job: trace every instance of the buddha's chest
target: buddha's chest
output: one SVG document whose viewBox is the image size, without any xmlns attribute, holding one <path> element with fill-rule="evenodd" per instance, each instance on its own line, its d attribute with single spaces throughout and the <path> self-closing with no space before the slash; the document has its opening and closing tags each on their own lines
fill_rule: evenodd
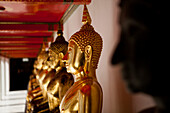
<svg viewBox="0 0 170 113">
<path fill-rule="evenodd" d="M 78 112 L 82 113 L 81 110 L 85 111 L 83 110 L 87 108 L 83 108 L 85 107 L 85 103 L 89 103 L 85 101 L 88 101 L 91 97 L 90 93 L 91 91 L 91 85 L 86 83 L 84 83 L 76 87 L 73 86 L 73 88 L 72 86 L 64 97 L 61 104 L 60 109 L 62 113 L 78 113 Z"/>
<path fill-rule="evenodd" d="M 64 98 L 63 97 L 63 101 L 65 101 L 65 103 L 63 104 L 61 104 L 61 113 L 78 113 L 79 109 L 79 102 L 81 102 L 80 95 L 82 95 L 80 90 L 77 90 L 75 94 L 74 92 L 74 94 L 69 96 L 70 97 Z"/>
<path fill-rule="evenodd" d="M 67 90 L 73 85 L 74 81 L 73 76 L 65 71 L 62 71 L 59 73 L 52 79 L 51 80 L 48 85 L 47 87 L 47 91 L 53 95 L 58 98 L 60 97 L 60 99 L 64 96 Z"/>
</svg>

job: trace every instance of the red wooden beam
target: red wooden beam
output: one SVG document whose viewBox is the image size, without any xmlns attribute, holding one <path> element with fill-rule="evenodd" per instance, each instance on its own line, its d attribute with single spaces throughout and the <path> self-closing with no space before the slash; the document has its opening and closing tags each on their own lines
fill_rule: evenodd
<svg viewBox="0 0 170 113">
<path fill-rule="evenodd" d="M 0 53 L 0 57 L 1 56 L 8 58 L 10 58 L 8 56 Z"/>
<path fill-rule="evenodd" d="M 51 37 L 43 36 L 45 37 L 41 36 L 0 36 L 0 38 L 49 38 Z"/>
<path fill-rule="evenodd" d="M 61 17 L 62 17 L 68 8 L 69 8 L 71 2 L 67 4 L 68 3 L 59 2 L 55 1 L 54 3 L 53 0 L 48 0 L 48 2 L 43 2 L 43 0 L 23 0 L 18 0 L 20 2 L 17 2 L 17 0 L 6 0 L 5 2 L 0 2 L 0 6 L 4 7 L 5 9 L 5 10 L 1 12 L 0 18 L 0 22 L 23 22 L 23 24 L 25 24 L 24 22 L 34 22 L 39 23 L 39 22 L 43 23 L 47 22 L 51 24 L 51 23 L 55 23 L 60 22 Z M 10 6 L 10 10 L 9 8 Z M 16 2 L 13 2 L 14 1 Z"/>
<path fill-rule="evenodd" d="M 0 30 L 36 30 L 41 31 L 45 30 L 46 31 L 47 30 L 48 32 L 49 25 L 47 24 L 23 24 L 25 23 L 21 24 L 15 24 L 15 22 L 12 23 L 14 24 L 0 24 Z"/>
<path fill-rule="evenodd" d="M 59 23 L 44 23 L 46 22 L 42 23 L 34 22 L 35 23 L 31 22 L 33 23 L 25 22 L 0 22 L 0 30 L 26 30 L 30 31 L 28 30 L 33 31 L 31 30 L 36 31 L 58 31 L 58 29 Z"/>
<path fill-rule="evenodd" d="M 0 36 L 49 36 L 47 37 L 52 36 L 53 32 L 51 31 L 34 31 L 28 30 L 30 31 L 26 30 L 19 30 L 21 31 L 13 30 L 0 30 Z"/>
<path fill-rule="evenodd" d="M 41 44 L 45 41 L 50 42 L 52 41 L 52 38 L 0 38 L 0 44 Z"/>
<path fill-rule="evenodd" d="M 41 44 L 39 45 L 35 44 L 37 45 L 0 45 L 0 50 L 19 50 L 32 49 L 40 49 L 42 45 Z M 45 46 L 48 47 L 48 45 Z"/>
<path fill-rule="evenodd" d="M 92 1 L 90 0 L 30 0 L 32 1 L 28 0 L 10 0 L 11 1 L 15 1 L 16 3 L 16 1 L 23 2 L 54 2 L 60 4 L 67 3 L 71 4 L 69 3 L 75 3 L 81 5 L 82 4 L 86 4 L 84 3 L 88 4 Z M 0 1 L 5 1 L 9 2 L 10 1 L 9 0 L 2 0 Z"/>
<path fill-rule="evenodd" d="M 13 53 L 38 53 L 40 51 L 39 47 L 38 49 L 34 49 L 24 50 L 0 50 L 0 53 L 3 54 L 7 54 L 10 53 L 8 54 Z"/>
<path fill-rule="evenodd" d="M 87 5 L 91 3 L 91 0 L 73 0 L 73 4 L 80 5 L 82 5 L 87 4 Z M 70 1 L 71 1 L 72 0 L 70 0 Z"/>
<path fill-rule="evenodd" d="M 29 55 L 27 56 L 33 55 L 37 55 L 39 53 L 8 53 L 8 55 L 12 56 L 23 55 L 21 56 L 26 55 L 24 56 Z"/>
<path fill-rule="evenodd" d="M 39 53 L 20 53 L 18 54 L 8 54 L 7 56 L 11 58 L 36 58 L 38 54 Z"/>
<path fill-rule="evenodd" d="M 34 49 L 30 50 L 31 49 L 27 50 L 1 50 L 0 52 L 0 56 L 3 56 L 9 58 L 25 58 L 23 57 L 29 58 L 33 58 L 37 57 L 38 53 L 39 53 L 40 49 Z"/>
<path fill-rule="evenodd" d="M 0 56 L 6 57 L 9 58 L 37 58 L 37 55 L 39 54 L 1 54 L 0 52 Z"/>
</svg>

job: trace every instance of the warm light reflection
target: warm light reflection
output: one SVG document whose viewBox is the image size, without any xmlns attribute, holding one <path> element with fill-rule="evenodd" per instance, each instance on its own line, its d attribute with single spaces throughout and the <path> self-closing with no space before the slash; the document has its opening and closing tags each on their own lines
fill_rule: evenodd
<svg viewBox="0 0 170 113">
<path fill-rule="evenodd" d="M 27 58 L 23 58 L 22 61 L 24 62 L 28 62 L 30 60 Z"/>
<path fill-rule="evenodd" d="M 45 65 L 43 67 L 44 71 L 46 69 L 48 69 L 48 67 L 49 66 Z"/>
<path fill-rule="evenodd" d="M 76 70 L 71 66 L 72 67 L 68 68 L 68 72 L 76 73 Z"/>
<path fill-rule="evenodd" d="M 39 77 L 40 76 L 36 75 L 36 78 L 39 79 Z"/>
<path fill-rule="evenodd" d="M 76 63 L 75 61 L 75 67 L 79 67 L 80 62 L 79 64 L 78 60 Z"/>
<path fill-rule="evenodd" d="M 42 65 L 38 64 L 37 67 L 37 69 L 41 69 Z"/>
<path fill-rule="evenodd" d="M 73 109 L 73 111 L 76 111 L 78 108 L 78 104 L 77 102 Z"/>
<path fill-rule="evenodd" d="M 57 90 L 58 90 L 59 86 L 59 83 L 57 82 L 53 89 L 56 89 L 54 90 L 52 90 L 52 94 L 55 94 L 56 90 Z"/>
</svg>

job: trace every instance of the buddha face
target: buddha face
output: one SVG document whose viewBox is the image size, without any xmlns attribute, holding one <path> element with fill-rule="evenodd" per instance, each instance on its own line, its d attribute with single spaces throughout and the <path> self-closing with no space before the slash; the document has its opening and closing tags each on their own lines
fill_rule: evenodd
<svg viewBox="0 0 170 113">
<path fill-rule="evenodd" d="M 50 67 L 54 69 L 57 64 L 58 64 L 59 60 L 59 55 L 54 52 L 53 51 L 49 49 L 49 58 L 50 62 L 49 60 L 48 62 L 50 66 Z"/>
<path fill-rule="evenodd" d="M 45 60 L 47 61 L 44 61 L 43 65 L 43 69 L 48 69 L 49 67 L 49 66 L 48 62 L 50 61 Z"/>
<path fill-rule="evenodd" d="M 36 68 L 37 66 L 38 61 L 36 60 L 34 63 L 33 67 Z"/>
<path fill-rule="evenodd" d="M 38 58 L 37 65 L 36 65 L 38 69 L 41 69 L 43 65 L 43 62 L 44 60 L 40 58 Z"/>
<path fill-rule="evenodd" d="M 74 74 L 76 74 L 82 71 L 84 67 L 85 58 L 84 53 L 85 52 L 82 52 L 78 46 L 72 41 L 71 40 L 68 46 L 68 58 L 66 62 L 67 73 L 68 72 Z"/>
</svg>

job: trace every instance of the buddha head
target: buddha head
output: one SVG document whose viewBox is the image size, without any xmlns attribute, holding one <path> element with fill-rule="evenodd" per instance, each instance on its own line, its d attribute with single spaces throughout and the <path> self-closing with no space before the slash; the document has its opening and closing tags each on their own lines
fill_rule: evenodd
<svg viewBox="0 0 170 113">
<path fill-rule="evenodd" d="M 72 77 L 71 74 L 66 73 L 66 70 L 64 66 L 63 59 L 63 58 L 67 52 L 68 48 L 68 42 L 66 41 L 65 40 L 63 36 L 62 30 L 58 30 L 58 36 L 55 41 L 56 42 L 51 43 L 51 45 L 49 49 L 49 59 L 51 67 L 52 68 L 56 70 L 54 74 L 54 76 L 47 76 L 46 81 L 43 81 L 44 85 L 44 90 L 46 87 L 47 93 L 48 91 L 46 98 L 48 95 L 48 101 L 50 110 L 53 112 L 54 109 L 54 112 L 59 112 L 59 106 L 61 99 L 61 95 L 63 98 L 63 96 L 71 85 L 72 85 L 73 81 L 71 77 Z M 45 93 L 44 95 L 46 95 Z"/>
<path fill-rule="evenodd" d="M 33 65 L 33 69 L 34 68 L 32 72 L 35 76 L 36 75 L 38 70 L 37 71 L 37 66 L 38 62 L 39 61 L 35 60 Z"/>
<path fill-rule="evenodd" d="M 102 39 L 100 35 L 95 31 L 92 25 L 90 25 L 91 21 L 89 16 L 85 15 L 88 17 L 86 17 L 87 19 L 83 22 L 84 24 L 79 31 L 72 35 L 70 39 L 69 40 L 68 52 L 68 56 L 66 64 L 67 72 L 74 74 L 77 74 L 81 72 L 82 71 L 86 72 L 84 73 L 89 73 L 89 72 L 92 68 L 93 70 L 97 69 L 98 64 L 102 49 Z M 87 10 L 86 5 L 84 11 L 84 12 L 87 11 L 83 14 L 87 14 L 88 11 Z"/>
<path fill-rule="evenodd" d="M 35 70 L 37 67 L 37 65 L 38 61 L 36 60 L 35 59 L 33 66 Z"/>
<path fill-rule="evenodd" d="M 68 46 L 68 42 L 66 42 L 63 36 L 62 30 L 58 30 L 58 36 L 55 41 L 56 42 L 51 43 L 50 47 L 49 48 L 49 63 L 52 69 L 53 67 L 53 69 L 57 67 L 55 66 L 61 66 L 62 60 L 62 59 L 66 53 L 67 51 Z"/>
<path fill-rule="evenodd" d="M 42 68 L 44 69 L 42 70 L 48 70 L 50 67 L 49 62 L 48 64 L 49 60 L 48 62 L 49 56 L 47 56 L 46 60 L 44 60 Z M 48 53 L 49 55 L 49 50 Z"/>
<path fill-rule="evenodd" d="M 169 49 L 168 45 L 169 41 L 166 41 L 166 38 L 169 33 L 166 29 L 161 29 L 164 28 L 168 21 L 165 21 L 166 15 L 166 9 L 164 5 L 160 5 L 159 2 L 152 1 L 138 0 L 121 0 L 119 6 L 120 10 L 121 10 L 119 18 L 120 35 L 119 37 L 120 39 L 116 48 L 113 54 L 111 63 L 114 65 L 121 64 L 122 68 L 122 76 L 125 81 L 127 87 L 131 92 L 136 93 L 141 92 L 156 96 L 160 96 L 164 97 L 163 95 L 169 93 L 167 89 L 169 85 L 169 76 L 167 76 L 169 72 L 168 66 L 164 66 L 170 62 L 169 57 L 168 51 Z"/>
<path fill-rule="evenodd" d="M 45 50 L 45 46 L 43 42 L 43 44 L 42 49 L 37 58 L 37 66 L 36 64 L 37 68 L 37 69 L 41 69 L 43 65 L 44 61 L 46 61 L 48 57 L 48 51 Z"/>
</svg>

